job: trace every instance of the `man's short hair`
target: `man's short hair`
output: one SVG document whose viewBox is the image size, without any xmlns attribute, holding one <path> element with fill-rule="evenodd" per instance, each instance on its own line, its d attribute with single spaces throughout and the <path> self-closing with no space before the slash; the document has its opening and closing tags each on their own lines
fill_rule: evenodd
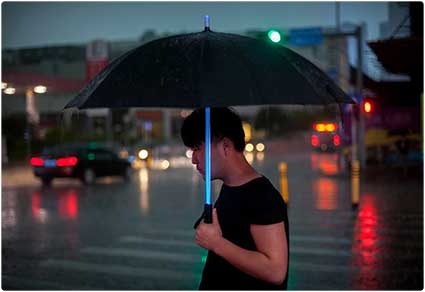
<svg viewBox="0 0 425 292">
<path fill-rule="evenodd" d="M 218 107 L 214 108 L 211 108 L 210 113 L 211 135 L 211 141 L 219 141 L 224 138 L 230 139 L 233 143 L 235 148 L 238 152 L 242 152 L 245 147 L 245 136 L 241 119 L 237 113 L 230 108 L 222 107 Z M 200 147 L 205 141 L 205 108 L 200 108 L 194 110 L 190 115 L 185 118 L 181 130 L 181 136 L 184 144 L 190 148 Z"/>
</svg>

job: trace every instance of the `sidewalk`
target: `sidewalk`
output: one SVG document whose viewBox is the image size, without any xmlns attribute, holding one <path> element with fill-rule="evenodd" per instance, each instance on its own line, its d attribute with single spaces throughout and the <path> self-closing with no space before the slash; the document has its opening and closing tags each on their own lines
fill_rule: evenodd
<svg viewBox="0 0 425 292">
<path fill-rule="evenodd" d="M 2 188 L 15 187 L 31 186 L 35 186 L 40 184 L 39 180 L 34 176 L 32 168 L 29 164 L 21 163 L 15 163 L 15 164 L 4 166 L 2 166 Z"/>
</svg>

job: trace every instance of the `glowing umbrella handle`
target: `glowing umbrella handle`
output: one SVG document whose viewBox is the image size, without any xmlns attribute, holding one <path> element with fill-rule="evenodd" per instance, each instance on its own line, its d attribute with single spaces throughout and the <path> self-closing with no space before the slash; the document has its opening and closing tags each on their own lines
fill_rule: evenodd
<svg viewBox="0 0 425 292">
<path fill-rule="evenodd" d="M 205 112 L 205 166 L 206 164 L 205 173 L 205 195 L 204 218 L 204 223 L 212 223 L 212 215 L 211 194 L 211 164 L 210 166 L 211 158 L 211 148 L 210 150 L 211 142 L 210 117 L 210 107 L 206 107 Z"/>
</svg>

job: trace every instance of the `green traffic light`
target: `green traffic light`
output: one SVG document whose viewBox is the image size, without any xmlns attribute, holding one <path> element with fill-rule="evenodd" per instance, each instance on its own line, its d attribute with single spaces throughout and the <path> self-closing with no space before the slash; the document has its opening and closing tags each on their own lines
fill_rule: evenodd
<svg viewBox="0 0 425 292">
<path fill-rule="evenodd" d="M 281 41 L 281 35 L 278 31 L 274 30 L 269 30 L 268 32 L 268 36 L 271 41 L 275 43 L 277 43 Z"/>
</svg>

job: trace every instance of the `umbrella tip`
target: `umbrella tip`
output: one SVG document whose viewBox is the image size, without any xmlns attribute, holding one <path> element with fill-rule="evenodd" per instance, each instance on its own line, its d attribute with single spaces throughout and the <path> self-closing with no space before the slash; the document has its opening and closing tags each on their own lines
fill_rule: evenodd
<svg viewBox="0 0 425 292">
<path fill-rule="evenodd" d="M 204 31 L 210 31 L 210 19 L 209 15 L 205 15 L 204 18 Z"/>
</svg>

